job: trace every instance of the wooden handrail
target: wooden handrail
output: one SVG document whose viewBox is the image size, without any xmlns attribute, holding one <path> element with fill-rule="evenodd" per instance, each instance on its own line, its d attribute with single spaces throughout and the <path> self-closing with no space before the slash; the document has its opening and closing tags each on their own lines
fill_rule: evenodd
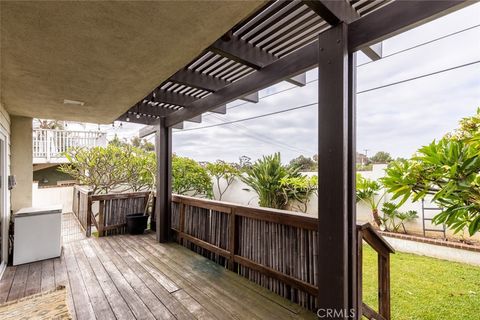
<svg viewBox="0 0 480 320">
<path fill-rule="evenodd" d="M 358 308 L 361 310 L 357 311 L 369 319 L 391 320 L 390 291 L 390 254 L 395 253 L 395 251 L 391 245 L 379 234 L 375 230 L 369 222 L 361 225 L 357 225 L 357 296 L 359 300 Z M 378 257 L 378 312 L 373 309 L 369 306 L 363 303 L 363 282 L 362 284 L 363 276 L 362 268 L 363 266 L 363 241 L 370 245 L 377 253 Z"/>
</svg>

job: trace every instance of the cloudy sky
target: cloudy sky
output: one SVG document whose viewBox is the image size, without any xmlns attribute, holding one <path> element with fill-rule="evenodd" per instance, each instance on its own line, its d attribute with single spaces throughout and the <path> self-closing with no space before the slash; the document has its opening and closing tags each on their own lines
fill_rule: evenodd
<svg viewBox="0 0 480 320">
<path fill-rule="evenodd" d="M 395 157 L 408 157 L 421 146 L 455 128 L 459 119 L 473 114 L 480 105 L 480 62 L 438 74 L 370 91 L 371 89 L 480 60 L 480 2 L 464 9 L 385 41 L 383 47 L 385 58 L 371 63 L 362 53 L 358 54 L 357 93 L 357 150 L 362 153 L 367 148 L 369 156 L 380 150 L 389 152 Z M 205 114 L 201 124 L 186 123 L 184 131 L 174 131 L 173 149 L 176 154 L 204 161 L 218 160 L 235 161 L 244 154 L 254 159 L 280 150 L 284 163 L 300 155 L 312 156 L 317 151 L 317 127 L 318 123 L 316 107 L 317 95 L 317 70 L 312 70 L 307 73 L 308 86 L 299 88 L 287 83 L 281 83 L 260 92 L 261 101 L 255 104 L 239 101 L 229 104 L 227 115 Z M 297 110 L 237 123 L 207 128 L 203 127 L 228 121 L 242 119 L 309 104 L 314 104 Z M 125 123 L 122 130 L 109 128 L 110 134 L 118 133 L 122 136 L 135 135 L 139 127 Z M 459 33 L 400 53 L 398 52 L 455 32 Z"/>
</svg>

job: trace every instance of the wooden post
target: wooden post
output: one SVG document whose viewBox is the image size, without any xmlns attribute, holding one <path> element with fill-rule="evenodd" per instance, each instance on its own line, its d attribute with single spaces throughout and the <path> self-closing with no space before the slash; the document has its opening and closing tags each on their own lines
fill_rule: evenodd
<svg viewBox="0 0 480 320">
<path fill-rule="evenodd" d="M 164 117 L 160 121 L 159 129 L 156 133 L 156 139 L 157 171 L 157 181 L 156 179 L 157 189 L 156 191 L 157 195 L 155 213 L 157 217 L 156 222 L 156 233 L 157 241 L 162 242 L 166 242 L 170 240 L 171 226 L 171 181 L 172 141 L 172 131 L 171 127 L 166 127 Z"/>
<path fill-rule="evenodd" d="M 357 318 L 361 319 L 362 296 L 358 296 L 358 283 L 361 279 L 362 273 L 358 274 L 357 269 L 358 263 L 362 263 L 362 240 L 358 244 L 359 238 L 357 233 L 356 212 L 356 122 L 356 63 L 357 65 L 356 53 L 348 53 L 348 107 L 348 156 L 347 160 L 348 180 L 347 188 L 348 196 L 348 210 L 347 214 L 348 224 L 349 262 L 349 304 L 353 309 L 357 310 Z M 359 251 L 360 256 L 356 255 Z M 360 282 L 360 289 L 362 285 Z"/>
<path fill-rule="evenodd" d="M 355 213 L 352 209 L 351 201 L 354 196 L 352 188 L 352 163 L 349 153 L 354 152 L 353 135 L 354 130 L 352 118 L 354 116 L 352 107 L 354 100 L 349 98 L 351 88 L 349 63 L 353 63 L 348 56 L 348 32 L 346 24 L 341 23 L 331 29 L 319 35 L 319 87 L 318 100 L 319 128 L 318 132 L 319 138 L 319 189 L 318 206 L 319 210 L 318 227 L 318 278 L 319 292 L 318 299 L 319 313 L 325 314 L 329 310 L 335 314 L 334 319 L 344 319 L 351 318 L 351 312 L 355 312 L 356 288 L 353 281 L 354 275 L 352 267 L 356 237 L 350 233 L 355 220 Z"/>
<path fill-rule="evenodd" d="M 105 234 L 104 229 L 105 225 L 104 212 L 104 205 L 105 201 L 101 200 L 99 202 L 99 211 L 98 218 L 99 222 L 98 223 L 99 227 L 98 234 L 99 237 L 103 237 Z"/>
<path fill-rule="evenodd" d="M 379 253 L 378 256 L 378 293 L 379 313 L 387 320 L 391 319 L 390 310 L 390 269 L 389 256 L 388 254 L 385 256 Z"/>
<path fill-rule="evenodd" d="M 179 231 L 177 237 L 178 235 L 178 239 L 177 239 L 179 244 L 183 245 L 184 223 L 185 225 L 185 204 L 181 202 L 179 204 L 179 224 L 178 229 Z"/>
<path fill-rule="evenodd" d="M 236 253 L 237 243 L 238 239 L 237 241 L 238 234 L 236 228 L 237 228 L 236 221 L 235 208 L 231 208 L 233 209 L 229 215 L 229 219 L 228 248 L 230 255 L 228 262 L 228 269 L 232 271 L 234 271 L 235 267 L 234 258 Z"/>
<path fill-rule="evenodd" d="M 90 190 L 87 194 L 87 206 L 86 211 L 87 209 L 86 216 L 86 236 L 89 237 L 91 236 L 91 227 L 92 221 L 91 219 L 93 214 L 92 213 L 92 193 Z"/>
<path fill-rule="evenodd" d="M 362 229 L 358 229 L 357 234 L 357 258 L 356 271 L 357 303 L 356 307 L 357 313 L 356 319 L 361 320 L 363 311 L 362 310 L 363 284 L 362 280 L 363 270 L 363 233 Z"/>
</svg>

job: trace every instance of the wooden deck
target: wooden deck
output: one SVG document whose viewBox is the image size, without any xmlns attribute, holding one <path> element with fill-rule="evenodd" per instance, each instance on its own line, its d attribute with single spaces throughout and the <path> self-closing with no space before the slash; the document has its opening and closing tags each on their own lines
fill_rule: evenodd
<svg viewBox="0 0 480 320">
<path fill-rule="evenodd" d="M 69 293 L 69 304 L 73 317 L 80 319 L 315 319 L 314 314 L 298 306 L 197 254 L 175 243 L 160 244 L 155 241 L 153 234 L 138 236 L 113 236 L 101 238 L 87 238 L 72 236 L 74 232 L 69 234 L 69 240 L 64 239 L 64 251 L 61 258 L 54 259 L 8 268 L 0 282 L 0 303 L 50 289 L 62 284 L 67 285 Z"/>
</svg>

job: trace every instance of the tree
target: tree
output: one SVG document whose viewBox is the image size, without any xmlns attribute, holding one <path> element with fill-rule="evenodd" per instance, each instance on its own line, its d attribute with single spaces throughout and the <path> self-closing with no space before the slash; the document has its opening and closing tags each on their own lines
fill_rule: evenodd
<svg viewBox="0 0 480 320">
<path fill-rule="evenodd" d="M 282 189 L 282 179 L 300 177 L 299 170 L 300 169 L 289 166 L 282 165 L 280 155 L 280 153 L 276 153 L 269 156 L 263 156 L 263 158 L 256 161 L 251 168 L 245 170 L 246 175 L 241 177 L 242 181 L 251 187 L 258 194 L 259 200 L 259 205 L 262 207 L 285 209 L 289 201 Z"/>
<path fill-rule="evenodd" d="M 242 171 L 247 170 L 245 169 L 250 169 L 252 166 L 251 158 L 245 155 L 239 157 L 239 162 L 240 163 L 236 164 L 237 169 L 241 170 Z"/>
<path fill-rule="evenodd" d="M 240 172 L 237 168 L 232 165 L 220 160 L 215 161 L 217 162 L 211 163 L 206 163 L 206 169 L 210 175 L 216 179 L 216 183 L 219 196 L 218 200 L 222 200 L 223 196 L 227 190 L 235 180 L 236 177 L 239 176 Z M 225 186 L 222 188 L 221 181 L 225 181 Z"/>
<path fill-rule="evenodd" d="M 378 207 L 381 201 L 385 197 L 385 192 L 382 193 L 380 197 L 378 197 L 381 191 L 382 187 L 378 182 L 362 177 L 359 173 L 356 176 L 356 199 L 357 203 L 362 201 L 367 204 L 370 208 L 375 222 L 377 226 L 381 226 L 382 222 L 378 213 Z"/>
<path fill-rule="evenodd" d="M 316 161 L 314 159 L 300 155 L 300 156 L 296 158 L 291 160 L 289 164 L 294 167 L 298 167 L 300 171 L 308 172 L 312 171 L 316 171 L 318 169 L 318 165 Z"/>
<path fill-rule="evenodd" d="M 211 179 L 206 169 L 192 159 L 174 155 L 172 158 L 172 192 L 179 194 L 183 194 L 193 196 L 201 196 L 209 198 L 213 197 L 212 184 Z"/>
<path fill-rule="evenodd" d="M 132 137 L 130 143 L 135 147 L 148 151 L 154 151 L 155 149 L 155 145 L 147 140 L 136 136 L 134 137 Z"/>
<path fill-rule="evenodd" d="M 108 145 L 110 145 L 118 147 L 124 147 L 128 146 L 126 139 L 120 139 L 116 133 L 114 137 L 114 138 L 108 142 Z"/>
<path fill-rule="evenodd" d="M 127 185 L 127 172 L 125 168 L 129 159 L 128 155 L 123 148 L 113 145 L 109 145 L 105 148 L 101 147 L 95 147 L 90 149 L 84 148 L 71 148 L 64 154 L 69 162 L 68 164 L 62 164 L 59 169 L 60 171 L 70 175 L 81 184 L 90 186 L 94 194 L 98 194 L 107 193 L 119 187 Z"/>
<path fill-rule="evenodd" d="M 387 169 L 383 182 L 389 192 L 393 194 L 393 199 L 400 198 L 402 204 L 411 197 L 415 201 L 422 199 L 427 195 L 431 195 L 434 201 L 444 210 L 433 218 L 435 224 L 445 224 L 456 232 L 468 227 L 469 234 L 473 235 L 480 230 L 480 108 L 475 116 L 462 119 L 459 128 L 453 132 L 446 135 L 441 139 L 419 149 L 415 155 L 409 160 L 392 162 Z"/>
<path fill-rule="evenodd" d="M 64 123 L 63 121 L 55 120 L 49 120 L 37 119 L 38 121 L 38 127 L 41 129 L 49 129 L 64 130 Z"/>
<path fill-rule="evenodd" d="M 373 156 L 369 158 L 372 163 L 381 164 L 389 163 L 389 162 L 393 161 L 393 160 L 391 156 L 388 152 L 380 151 Z"/>
<path fill-rule="evenodd" d="M 311 197 L 318 189 L 318 177 L 316 176 L 309 177 L 305 176 L 300 176 L 296 177 L 286 177 L 281 179 L 281 187 L 285 198 L 288 199 L 288 205 L 293 209 L 297 209 L 302 212 L 307 212 L 309 202 Z"/>
<path fill-rule="evenodd" d="M 145 190 L 154 190 L 156 179 L 156 157 L 153 152 L 149 152 L 143 149 L 128 145 L 123 148 L 127 159 L 124 163 L 124 168 L 126 176 L 126 183 L 133 192 Z"/>
<path fill-rule="evenodd" d="M 114 145 L 120 147 L 132 146 L 147 151 L 153 151 L 156 149 L 155 148 L 154 144 L 145 139 L 140 138 L 136 136 L 131 138 L 130 142 L 126 139 L 121 139 L 115 134 L 114 138 L 110 141 L 109 140 L 109 144 Z"/>
</svg>

